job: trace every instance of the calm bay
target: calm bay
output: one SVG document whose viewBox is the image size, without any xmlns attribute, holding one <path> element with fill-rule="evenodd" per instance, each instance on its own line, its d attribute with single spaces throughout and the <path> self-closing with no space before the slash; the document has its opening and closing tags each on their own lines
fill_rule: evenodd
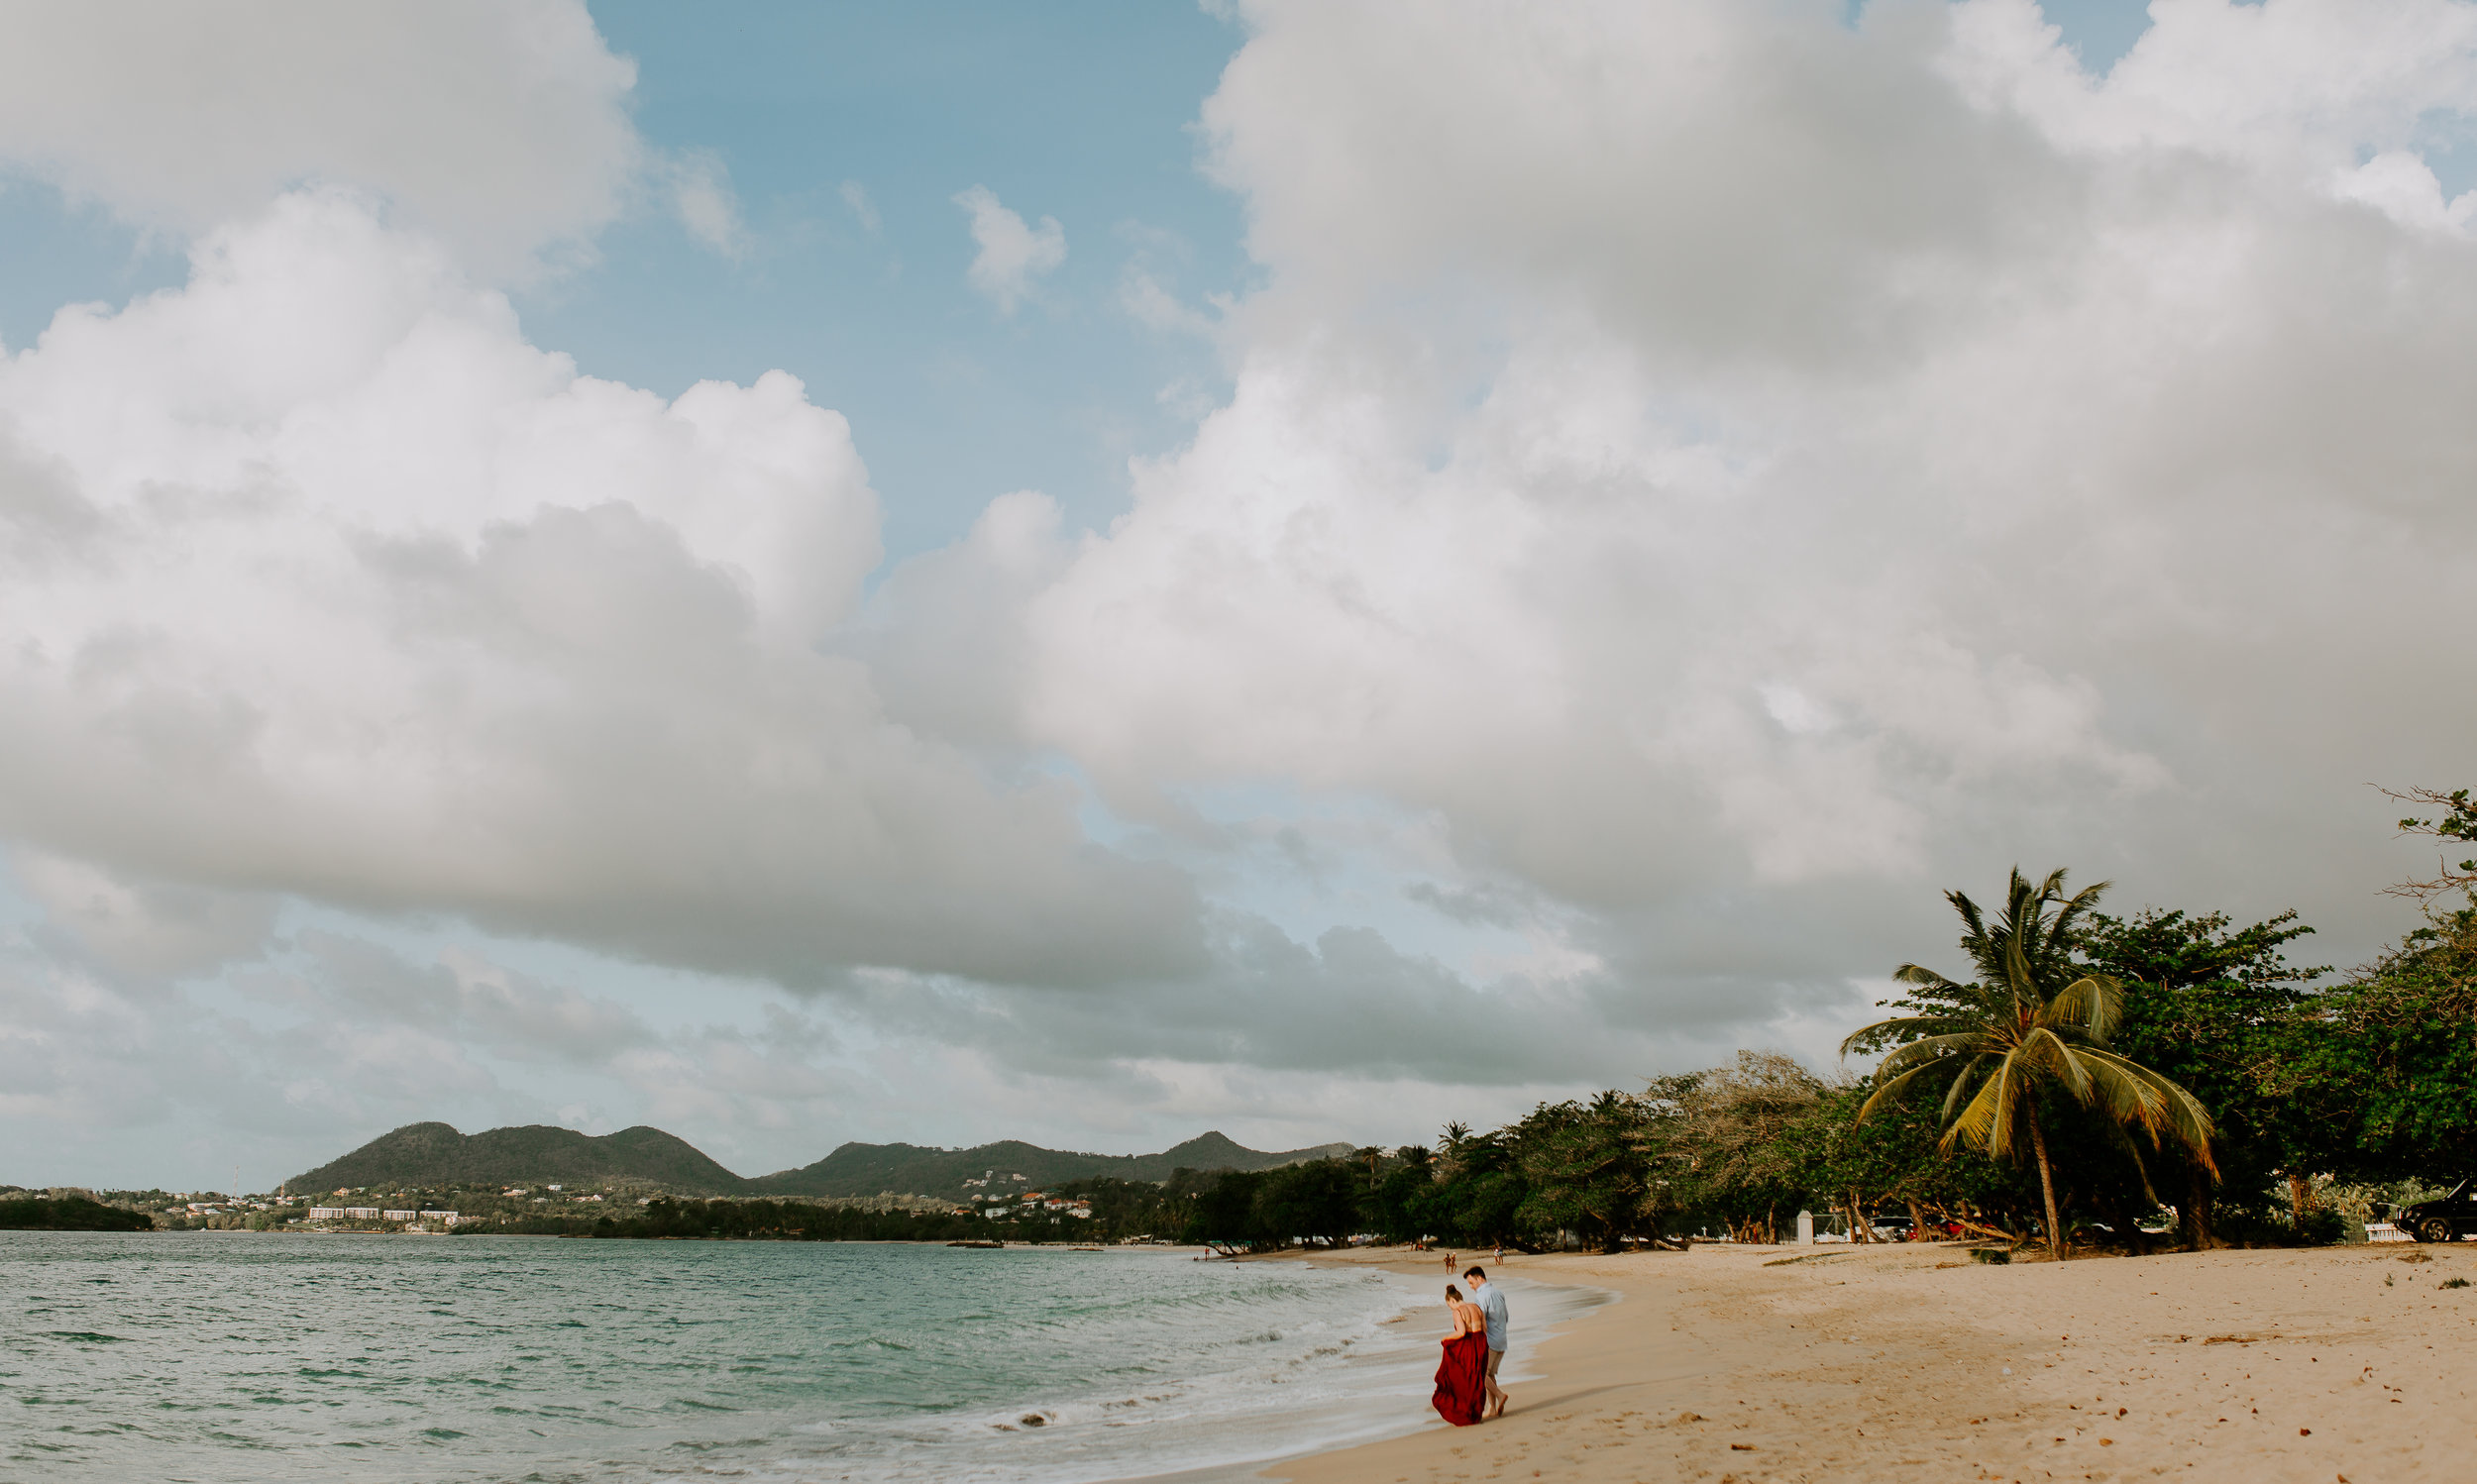
<svg viewBox="0 0 2477 1484">
<path fill-rule="evenodd" d="M 275 1480 L 381 1476 L 404 1482 L 628 1480 L 722 1474 L 761 1480 L 1103 1480 L 1270 1457 L 1419 1427 L 1435 1358 L 1426 1285 L 1372 1270 L 1194 1261 L 1162 1250 L 971 1249 L 878 1244 L 592 1241 L 546 1238 L 0 1232 L 7 1307 L 0 1319 L 0 1480 Z"/>
</svg>

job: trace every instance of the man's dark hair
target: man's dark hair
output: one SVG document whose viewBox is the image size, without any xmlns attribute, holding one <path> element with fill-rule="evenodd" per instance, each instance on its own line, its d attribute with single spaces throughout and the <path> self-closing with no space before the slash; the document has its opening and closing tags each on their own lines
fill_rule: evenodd
<svg viewBox="0 0 2477 1484">
<path fill-rule="evenodd" d="M 1474 1265 L 1465 1269 L 1462 1276 L 1469 1279 L 1484 1280 L 1486 1275 L 1481 1267 Z"/>
</svg>

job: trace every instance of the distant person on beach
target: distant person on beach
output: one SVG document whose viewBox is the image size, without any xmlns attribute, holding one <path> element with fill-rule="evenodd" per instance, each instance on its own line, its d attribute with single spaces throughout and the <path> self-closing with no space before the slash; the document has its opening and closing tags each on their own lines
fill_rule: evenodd
<svg viewBox="0 0 2477 1484">
<path fill-rule="evenodd" d="M 1475 1264 L 1464 1271 L 1463 1277 L 1472 1284 L 1472 1297 L 1485 1319 L 1485 1331 L 1488 1350 L 1484 1374 L 1485 1389 L 1490 1406 L 1485 1416 L 1490 1418 L 1502 1416 L 1509 1398 L 1499 1386 L 1496 1377 L 1505 1352 L 1509 1324 L 1509 1312 L 1502 1292 L 1489 1283 L 1483 1269 Z"/>
<path fill-rule="evenodd" d="M 1475 1424 L 1485 1415 L 1487 1400 L 1487 1347 L 1486 1319 L 1479 1307 L 1465 1300 L 1458 1288 L 1449 1283 L 1445 1292 L 1454 1327 L 1442 1339 L 1443 1354 L 1436 1378 L 1433 1406 L 1449 1422 L 1457 1427 Z"/>
</svg>

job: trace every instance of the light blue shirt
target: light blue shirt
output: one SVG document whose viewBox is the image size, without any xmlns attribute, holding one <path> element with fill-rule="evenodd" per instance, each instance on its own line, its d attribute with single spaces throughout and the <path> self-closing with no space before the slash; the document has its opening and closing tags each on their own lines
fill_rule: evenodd
<svg viewBox="0 0 2477 1484">
<path fill-rule="evenodd" d="M 1477 1285 L 1473 1296 L 1486 1321 L 1487 1345 L 1490 1350 L 1501 1351 L 1506 1348 L 1509 1318 L 1507 1304 L 1501 1290 L 1492 1281 Z"/>
</svg>

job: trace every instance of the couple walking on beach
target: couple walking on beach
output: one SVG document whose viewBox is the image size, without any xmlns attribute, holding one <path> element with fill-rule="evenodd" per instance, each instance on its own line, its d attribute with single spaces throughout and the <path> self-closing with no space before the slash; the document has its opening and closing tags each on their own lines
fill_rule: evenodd
<svg viewBox="0 0 2477 1484">
<path fill-rule="evenodd" d="M 1436 1378 L 1434 1406 L 1448 1422 L 1462 1427 L 1502 1415 L 1509 1399 L 1496 1380 L 1507 1342 L 1508 1309 L 1501 1290 L 1488 1282 L 1484 1269 L 1474 1264 L 1461 1275 L 1472 1285 L 1469 1299 L 1451 1283 L 1445 1290 L 1455 1328 L 1442 1340 L 1444 1353 Z"/>
</svg>

